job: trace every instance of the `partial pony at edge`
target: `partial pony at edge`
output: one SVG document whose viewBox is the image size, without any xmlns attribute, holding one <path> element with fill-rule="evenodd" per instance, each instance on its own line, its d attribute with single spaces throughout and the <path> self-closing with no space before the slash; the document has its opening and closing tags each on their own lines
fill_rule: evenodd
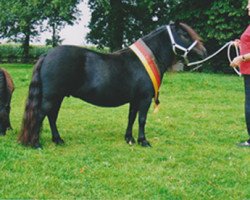
<svg viewBox="0 0 250 200">
<path fill-rule="evenodd" d="M 34 67 L 32 78 L 32 79 L 29 86 L 29 90 L 24 113 L 22 125 L 18 140 L 22 144 L 28 146 L 28 145 L 33 146 L 35 146 L 39 138 L 40 127 L 39 120 L 39 114 L 42 95 L 42 89 L 41 84 L 40 71 L 45 55 L 44 55 L 39 58 L 39 59 Z"/>
</svg>

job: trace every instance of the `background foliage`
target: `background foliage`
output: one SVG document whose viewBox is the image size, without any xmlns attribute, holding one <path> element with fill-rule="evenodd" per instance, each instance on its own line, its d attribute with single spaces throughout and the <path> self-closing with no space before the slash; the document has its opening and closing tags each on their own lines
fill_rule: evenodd
<svg viewBox="0 0 250 200">
<path fill-rule="evenodd" d="M 210 54 L 227 42 L 239 38 L 249 23 L 249 17 L 246 10 L 247 0 L 242 1 L 234 0 L 223 0 L 217 1 L 209 0 L 205 1 L 195 0 L 157 0 L 153 1 L 147 0 L 73 0 L 66 1 L 56 0 L 29 0 L 25 1 L 19 0 L 0 0 L 0 10 L 6 11 L 0 15 L 0 37 L 22 43 L 23 54 L 24 58 L 29 56 L 29 43 L 40 35 L 45 30 L 51 30 L 53 33 L 53 37 L 47 40 L 47 44 L 54 46 L 59 45 L 62 40 L 58 35 L 59 31 L 67 24 L 72 24 L 76 22 L 79 17 L 79 11 L 76 6 L 81 2 L 88 3 L 92 13 L 89 25 L 90 31 L 87 36 L 87 41 L 102 48 L 108 48 L 113 51 L 127 46 L 139 38 L 160 26 L 167 24 L 171 21 L 182 21 L 192 26 L 203 38 L 209 54 Z M 205 71 L 219 72 L 231 73 L 224 51 L 210 62 L 205 63 Z"/>
<path fill-rule="evenodd" d="M 247 1 L 228 0 L 212 1 L 184 0 L 177 4 L 176 6 L 172 11 L 174 20 L 178 20 L 183 21 L 191 25 L 202 37 L 209 54 L 211 54 L 214 52 L 226 43 L 240 37 L 240 36 L 246 28 L 250 22 L 250 18 L 247 14 L 247 8 L 246 10 Z M 216 72 L 223 72 L 227 73 L 232 71 L 228 66 L 228 62 L 226 54 L 226 49 L 223 52 L 205 64 L 205 69 L 209 71 Z M 178 15 L 174 15 L 174 13 L 178 13 Z"/>
</svg>

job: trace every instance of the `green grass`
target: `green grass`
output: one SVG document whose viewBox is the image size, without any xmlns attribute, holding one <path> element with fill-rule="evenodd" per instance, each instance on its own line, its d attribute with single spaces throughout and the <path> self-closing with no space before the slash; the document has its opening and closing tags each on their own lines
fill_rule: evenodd
<svg viewBox="0 0 250 200">
<path fill-rule="evenodd" d="M 0 138 L 0 199 L 151 199 L 222 199 L 243 200 L 250 199 L 250 149 L 236 147 L 237 142 L 247 139 L 244 117 L 244 92 L 242 78 L 235 76 L 192 73 L 174 73 L 165 75 L 160 94 L 160 110 L 158 114 L 152 114 L 153 108 L 149 111 L 146 129 L 146 135 L 153 148 L 143 148 L 139 145 L 129 146 L 124 142 L 124 134 L 127 122 L 128 105 L 117 108 L 104 108 L 96 107 L 74 98 L 66 98 L 59 113 L 58 127 L 62 137 L 67 143 L 63 146 L 55 146 L 51 141 L 51 136 L 47 118 L 44 123 L 41 139 L 44 149 L 38 150 L 23 147 L 17 143 L 17 136 L 21 124 L 25 101 L 32 72 L 31 65 L 11 65 L 7 64 L 2 66 L 8 69 L 13 78 L 16 87 L 12 102 L 11 119 L 14 130 L 8 131 L 6 136 Z M 134 135 L 137 136 L 137 120 L 134 127 Z"/>
</svg>

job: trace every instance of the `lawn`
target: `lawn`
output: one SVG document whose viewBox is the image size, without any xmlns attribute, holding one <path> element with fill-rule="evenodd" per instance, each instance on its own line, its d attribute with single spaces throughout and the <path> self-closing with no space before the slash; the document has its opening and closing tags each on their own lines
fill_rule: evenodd
<svg viewBox="0 0 250 200">
<path fill-rule="evenodd" d="M 130 146 L 125 143 L 124 136 L 127 123 L 128 105 L 115 108 L 104 108 L 96 107 L 74 98 L 65 98 L 60 111 L 58 121 L 58 129 L 66 143 L 62 146 L 57 146 L 52 143 L 50 131 L 47 118 L 44 122 L 41 140 L 44 150 L 36 150 L 25 147 L 17 143 L 17 137 L 21 124 L 24 106 L 32 71 L 32 65 L 3 64 L 2 67 L 6 68 L 14 79 L 15 87 L 12 102 L 11 119 L 13 130 L 7 132 L 6 137 L 0 137 L 0 199 L 151 199 L 215 199 L 250 200 L 250 148 L 238 148 L 237 143 L 248 138 L 244 121 L 244 97 L 243 80 L 235 75 L 220 75 L 196 73 L 170 73 L 165 75 L 160 94 L 160 111 L 154 115 L 152 105 L 148 115 L 146 130 L 146 135 L 153 148 L 144 148 L 138 145 Z M 138 127 L 137 120 L 134 127 L 134 135 L 137 136 Z"/>
</svg>

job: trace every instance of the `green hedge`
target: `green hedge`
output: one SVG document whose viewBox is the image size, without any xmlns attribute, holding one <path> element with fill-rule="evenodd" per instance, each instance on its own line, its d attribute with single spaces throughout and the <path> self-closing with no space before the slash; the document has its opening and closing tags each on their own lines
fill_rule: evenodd
<svg viewBox="0 0 250 200">
<path fill-rule="evenodd" d="M 0 63 L 19 63 L 23 61 L 23 50 L 21 45 L 17 44 L 1 44 L 0 47 Z M 39 56 L 43 54 L 48 52 L 49 49 L 51 49 L 51 47 L 47 46 L 32 45 L 31 47 L 30 45 L 30 55 L 28 59 L 28 62 L 32 63 L 33 62 L 39 58 Z"/>
<path fill-rule="evenodd" d="M 23 63 L 24 60 L 23 55 L 23 50 L 21 45 L 17 44 L 0 44 L 0 63 Z M 29 54 L 28 63 L 34 63 L 39 57 L 41 55 L 48 52 L 48 51 L 53 48 L 49 46 L 35 45 L 31 45 Z M 90 46 L 86 48 L 99 52 L 108 53 L 109 51 L 110 50 L 106 48 L 104 49 L 97 49 L 97 48 L 93 46 Z"/>
</svg>

